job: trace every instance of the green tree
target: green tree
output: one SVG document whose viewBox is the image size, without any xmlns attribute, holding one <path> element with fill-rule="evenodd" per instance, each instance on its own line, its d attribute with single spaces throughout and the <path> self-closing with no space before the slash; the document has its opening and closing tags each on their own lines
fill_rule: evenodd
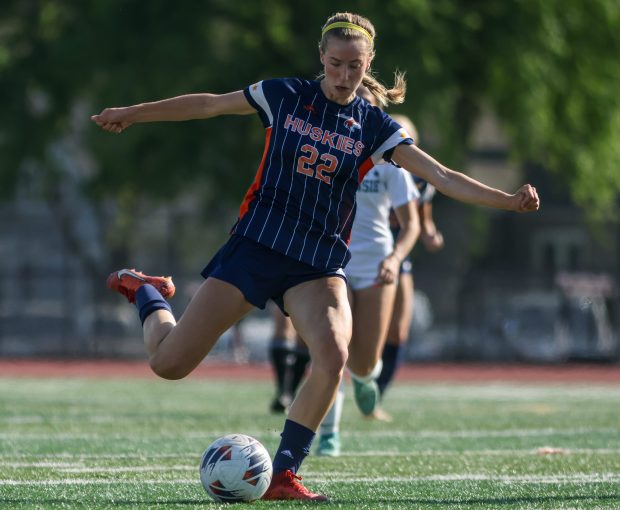
<svg viewBox="0 0 620 510">
<path fill-rule="evenodd" d="M 158 123 L 133 127 L 119 137 L 100 132 L 87 118 L 107 106 L 128 104 L 195 91 L 223 92 L 238 89 L 264 77 L 300 75 L 312 78 L 320 69 L 317 52 L 320 26 L 333 9 L 330 1 L 308 3 L 268 0 L 260 2 L 133 0 L 6 0 L 0 8 L 0 164 L 0 190 L 9 196 L 20 178 L 36 179 L 48 200 L 70 222 L 59 188 L 70 173 L 53 147 L 71 148 L 91 164 L 74 163 L 82 170 L 76 183 L 95 209 L 112 204 L 115 212 L 102 228 L 112 252 L 122 251 L 138 209 L 146 202 L 168 202 L 189 189 L 200 195 L 205 211 L 220 203 L 237 203 L 249 184 L 260 156 L 263 136 L 256 117 L 223 118 L 213 122 L 187 122 L 173 128 Z M 566 183 L 576 203 L 599 215 L 614 209 L 620 190 L 620 139 L 616 136 L 620 122 L 620 100 L 616 91 L 620 76 L 620 7 L 615 0 L 395 0 L 387 1 L 342 1 L 337 8 L 356 11 L 371 18 L 378 29 L 376 71 L 388 83 L 395 68 L 408 71 L 410 97 L 403 109 L 441 134 L 440 159 L 459 168 L 467 151 L 469 132 L 482 106 L 490 106 L 497 112 L 511 136 L 517 158 L 542 164 Z"/>
</svg>

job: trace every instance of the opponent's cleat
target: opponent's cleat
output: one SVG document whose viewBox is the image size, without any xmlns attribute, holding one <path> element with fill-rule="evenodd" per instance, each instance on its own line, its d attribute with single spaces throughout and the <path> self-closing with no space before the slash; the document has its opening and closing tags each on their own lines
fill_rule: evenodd
<svg viewBox="0 0 620 510">
<path fill-rule="evenodd" d="M 172 281 L 171 277 L 155 277 L 146 275 L 133 269 L 122 269 L 111 273 L 107 279 L 107 287 L 125 296 L 130 303 L 135 303 L 135 293 L 142 285 L 147 284 L 153 285 L 160 293 L 163 298 L 167 299 L 173 296 L 175 292 L 175 287 Z"/>
<path fill-rule="evenodd" d="M 333 432 L 333 433 L 322 435 L 320 436 L 318 445 L 316 453 L 318 456 L 335 457 L 340 456 L 341 450 L 341 443 L 340 436 L 339 432 Z"/>
<path fill-rule="evenodd" d="M 379 402 L 380 394 L 378 386 L 375 380 L 372 380 L 368 382 L 359 382 L 356 378 L 352 378 L 353 384 L 355 401 L 359 409 L 364 416 L 371 415 L 375 410 Z"/>
<path fill-rule="evenodd" d="M 266 500 L 304 500 L 320 502 L 328 501 L 327 497 L 323 495 L 312 493 L 300 483 L 301 478 L 288 469 L 274 475 L 270 485 L 266 492 L 261 499 Z"/>
</svg>

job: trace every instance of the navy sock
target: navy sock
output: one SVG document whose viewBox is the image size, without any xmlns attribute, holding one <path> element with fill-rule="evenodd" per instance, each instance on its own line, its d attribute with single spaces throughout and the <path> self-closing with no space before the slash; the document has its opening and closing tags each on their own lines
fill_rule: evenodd
<svg viewBox="0 0 620 510">
<path fill-rule="evenodd" d="M 155 287 L 149 284 L 144 284 L 136 290 L 135 299 L 135 303 L 138 310 L 141 322 L 143 324 L 147 317 L 156 310 L 162 309 L 167 310 L 172 313 L 169 303 L 166 301 Z"/>
<path fill-rule="evenodd" d="M 315 436 L 315 432 L 308 428 L 287 418 L 281 437 L 281 441 L 273 460 L 273 473 L 276 474 L 286 470 L 290 470 L 294 473 L 296 473 L 306 456 L 309 454 L 313 440 Z"/>
<path fill-rule="evenodd" d="M 377 380 L 378 387 L 381 395 L 383 394 L 393 378 L 400 363 L 402 350 L 400 344 L 385 344 L 382 355 L 383 366 L 382 371 Z"/>
</svg>

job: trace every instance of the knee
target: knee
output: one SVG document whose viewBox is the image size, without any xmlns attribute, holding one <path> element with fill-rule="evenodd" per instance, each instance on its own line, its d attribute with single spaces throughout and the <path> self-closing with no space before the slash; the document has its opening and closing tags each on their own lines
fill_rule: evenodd
<svg viewBox="0 0 620 510">
<path fill-rule="evenodd" d="M 155 355 L 150 357 L 149 363 L 152 370 L 156 375 L 164 379 L 171 380 L 177 380 L 182 379 L 188 375 L 191 371 L 186 369 L 184 366 L 176 363 L 172 363 L 168 360 L 162 359 Z"/>
<path fill-rule="evenodd" d="M 345 342 L 345 344 L 334 341 L 329 343 L 317 350 L 313 357 L 312 370 L 316 370 L 320 372 L 322 377 L 336 381 L 340 381 L 342 373 L 347 361 L 348 355 L 348 350 Z"/>
<path fill-rule="evenodd" d="M 400 345 L 407 343 L 409 336 L 409 328 L 406 326 L 402 326 L 399 330 L 397 338 Z"/>
<path fill-rule="evenodd" d="M 398 323 L 390 325 L 388 333 L 388 343 L 392 343 L 400 345 L 406 343 L 409 337 L 409 324 L 404 324 Z"/>
<path fill-rule="evenodd" d="M 354 368 L 352 366 L 352 370 L 357 376 L 364 377 L 369 376 L 373 371 L 377 364 L 377 360 L 373 359 L 368 359 L 361 364 Z"/>
</svg>

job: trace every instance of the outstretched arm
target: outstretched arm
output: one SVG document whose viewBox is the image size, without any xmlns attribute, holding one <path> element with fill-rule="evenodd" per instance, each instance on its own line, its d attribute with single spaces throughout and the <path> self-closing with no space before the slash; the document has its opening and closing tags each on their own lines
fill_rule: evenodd
<svg viewBox="0 0 620 510">
<path fill-rule="evenodd" d="M 249 104 L 242 90 L 220 95 L 205 93 L 184 95 L 158 101 L 117 108 L 106 108 L 98 115 L 90 116 L 92 120 L 103 129 L 110 132 L 119 133 L 134 123 L 143 122 L 168 121 L 178 121 L 198 119 L 204 119 L 220 115 L 231 114 L 243 115 L 255 113 L 255 109 Z"/>
<path fill-rule="evenodd" d="M 435 186 L 441 193 L 463 202 L 520 212 L 525 212 L 538 210 L 540 204 L 536 189 L 528 184 L 521 187 L 517 192 L 512 195 L 488 186 L 459 172 L 454 171 L 442 165 L 416 146 L 400 144 L 396 147 L 392 156 L 393 161 L 410 172 L 426 180 Z"/>
</svg>

